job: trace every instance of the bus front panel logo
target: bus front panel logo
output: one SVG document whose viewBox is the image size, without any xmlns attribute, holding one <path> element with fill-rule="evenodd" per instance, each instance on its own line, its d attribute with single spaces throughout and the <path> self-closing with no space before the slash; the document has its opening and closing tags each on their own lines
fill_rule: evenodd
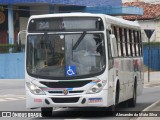
<svg viewBox="0 0 160 120">
<path fill-rule="evenodd" d="M 68 94 L 68 90 L 64 89 L 63 92 L 66 96 Z"/>
</svg>

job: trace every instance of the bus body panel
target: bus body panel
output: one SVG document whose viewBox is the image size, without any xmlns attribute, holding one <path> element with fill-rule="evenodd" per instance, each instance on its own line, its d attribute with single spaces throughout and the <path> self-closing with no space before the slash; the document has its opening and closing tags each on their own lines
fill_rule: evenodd
<svg viewBox="0 0 160 120">
<path fill-rule="evenodd" d="M 137 95 L 140 95 L 142 93 L 143 87 L 143 77 L 142 58 L 131 59 L 129 58 L 122 58 L 121 60 L 117 59 L 116 58 L 114 62 L 115 71 L 117 75 L 118 78 L 115 79 L 118 79 L 120 82 L 120 97 L 119 102 L 121 102 L 125 101 L 129 98 L 132 98 L 133 96 L 134 95 L 130 93 L 133 91 L 133 88 L 135 80 L 137 80 Z M 135 61 L 133 60 L 137 60 L 140 64 L 137 66 L 135 66 L 133 62 Z M 139 68 L 134 68 L 137 67 Z M 131 92 L 128 92 L 129 91 Z"/>
</svg>

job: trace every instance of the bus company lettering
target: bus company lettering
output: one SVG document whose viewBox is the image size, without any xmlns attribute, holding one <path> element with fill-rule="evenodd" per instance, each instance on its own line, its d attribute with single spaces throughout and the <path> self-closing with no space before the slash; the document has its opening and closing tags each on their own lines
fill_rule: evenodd
<svg viewBox="0 0 160 120">
<path fill-rule="evenodd" d="M 89 103 L 93 103 L 102 102 L 102 98 L 89 98 Z"/>
</svg>

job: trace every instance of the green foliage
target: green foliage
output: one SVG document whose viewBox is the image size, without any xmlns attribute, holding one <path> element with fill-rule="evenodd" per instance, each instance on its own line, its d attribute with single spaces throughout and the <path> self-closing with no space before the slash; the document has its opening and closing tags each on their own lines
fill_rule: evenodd
<svg viewBox="0 0 160 120">
<path fill-rule="evenodd" d="M 14 53 L 18 52 L 18 48 L 16 47 L 19 47 L 15 44 L 0 44 L 0 53 Z M 25 47 L 23 46 L 22 46 L 23 48 Z"/>
<path fill-rule="evenodd" d="M 150 42 L 150 46 L 152 47 L 156 47 L 154 46 L 160 47 L 160 42 Z M 143 42 L 143 46 L 149 46 L 149 43 L 147 42 Z"/>
</svg>

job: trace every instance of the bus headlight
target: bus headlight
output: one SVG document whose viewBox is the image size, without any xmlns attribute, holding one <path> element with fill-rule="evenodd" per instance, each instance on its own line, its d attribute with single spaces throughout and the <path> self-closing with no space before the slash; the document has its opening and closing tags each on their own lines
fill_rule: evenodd
<svg viewBox="0 0 160 120">
<path fill-rule="evenodd" d="M 106 80 L 102 81 L 99 81 L 94 84 L 87 92 L 88 94 L 92 94 L 100 92 L 102 90 L 106 83 Z"/>
<path fill-rule="evenodd" d="M 26 85 L 29 89 L 31 93 L 38 95 L 45 95 L 44 91 L 43 91 L 38 87 L 34 84 L 30 82 L 26 82 Z"/>
</svg>

